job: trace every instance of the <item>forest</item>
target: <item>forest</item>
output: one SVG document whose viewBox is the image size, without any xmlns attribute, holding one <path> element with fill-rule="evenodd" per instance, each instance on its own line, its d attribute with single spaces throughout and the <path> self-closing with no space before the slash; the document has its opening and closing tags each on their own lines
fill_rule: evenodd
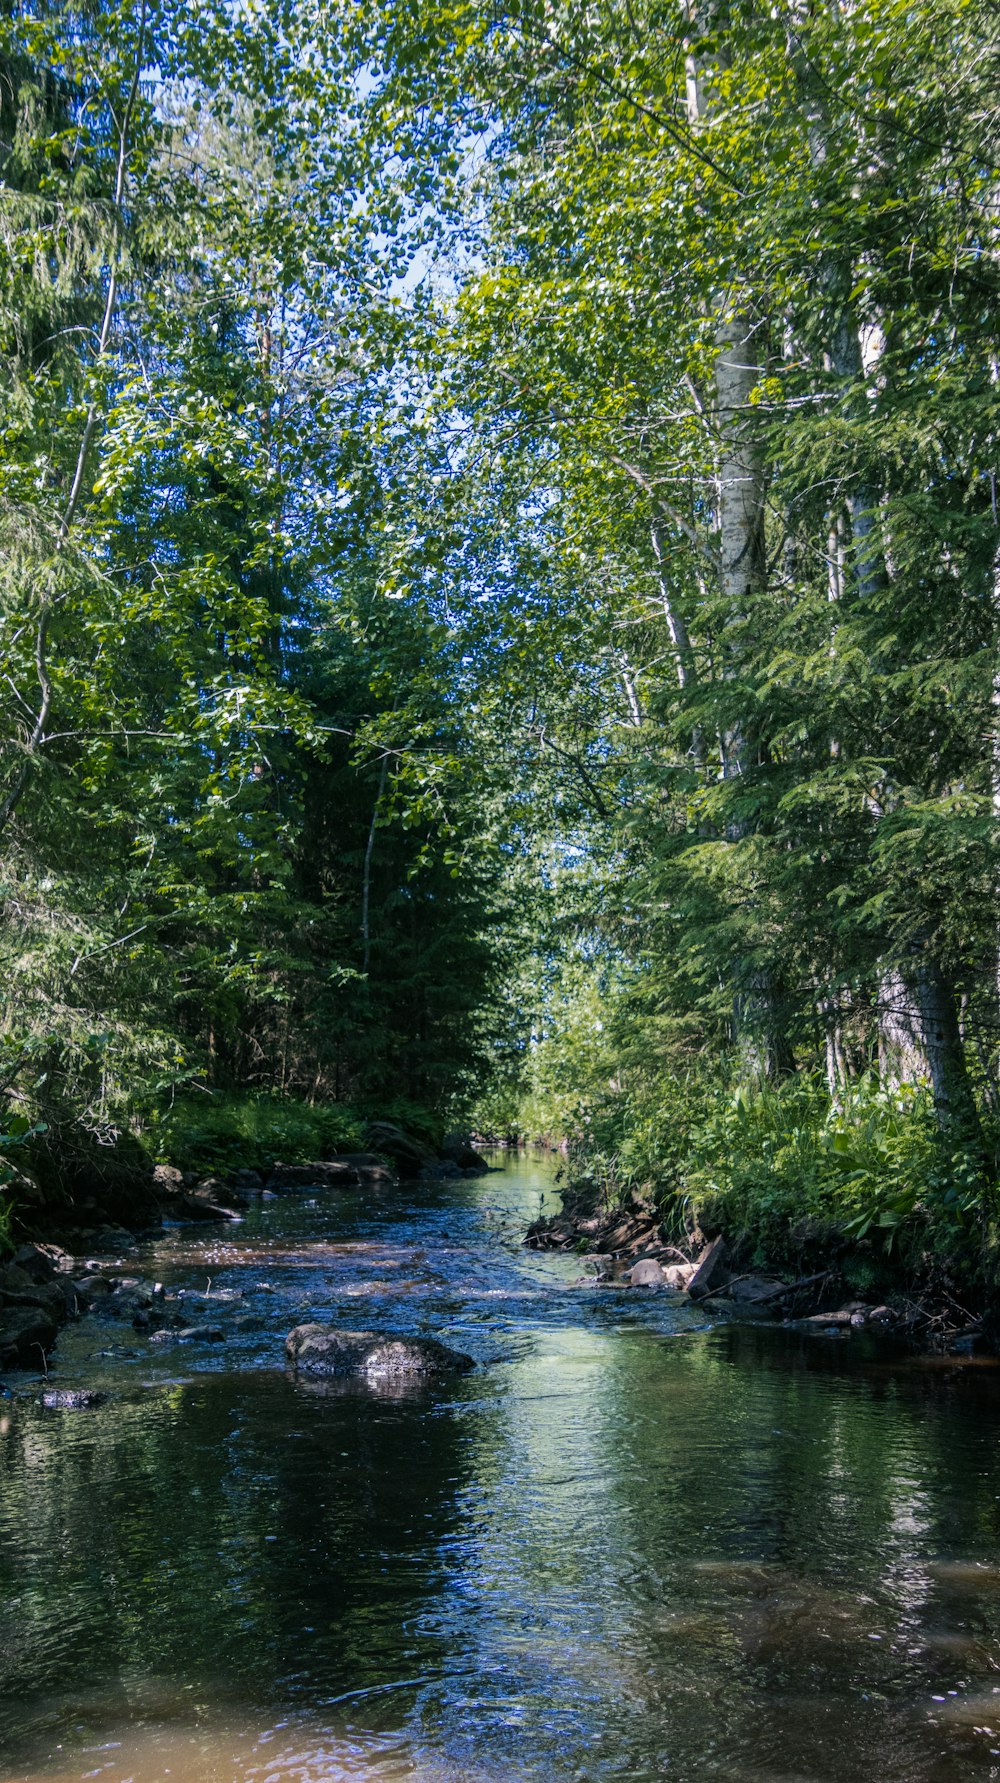
<svg viewBox="0 0 1000 1783">
<path fill-rule="evenodd" d="M 757 1263 L 786 1263 L 808 1243 L 850 1245 L 857 1283 L 883 1268 L 990 1283 L 995 1269 L 1000 1103 L 1000 30 L 993 0 L 369 0 L 11 1 L 0 20 L 0 1142 L 3 1232 L 66 1193 L 59 1162 L 86 1144 L 170 1162 L 351 1145 L 374 1115 L 422 1131 L 547 1138 L 608 1193 L 652 1195 L 669 1229 L 739 1232 Z"/>
</svg>

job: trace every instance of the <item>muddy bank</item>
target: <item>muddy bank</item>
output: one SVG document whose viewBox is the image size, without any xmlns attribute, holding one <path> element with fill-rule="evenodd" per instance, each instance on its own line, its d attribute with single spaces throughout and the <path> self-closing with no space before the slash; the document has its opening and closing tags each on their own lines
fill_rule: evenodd
<svg viewBox="0 0 1000 1783">
<path fill-rule="evenodd" d="M 600 1289 L 681 1294 L 702 1306 L 780 1322 L 829 1337 L 841 1337 L 865 1329 L 895 1336 L 920 1347 L 963 1354 L 999 1352 L 1000 1337 L 994 1312 L 976 1303 L 966 1306 L 950 1284 L 932 1280 L 917 1289 L 908 1283 L 862 1299 L 849 1286 L 851 1247 L 840 1233 L 804 1233 L 800 1268 L 793 1274 L 767 1273 L 752 1266 L 752 1246 L 747 1240 L 693 1228 L 679 1242 L 666 1238 L 658 1209 L 637 1191 L 611 1206 L 602 1187 L 588 1179 L 567 1187 L 560 1212 L 534 1221 L 524 1239 L 530 1249 L 570 1252 L 589 1257 L 597 1266 L 593 1284 Z"/>
</svg>

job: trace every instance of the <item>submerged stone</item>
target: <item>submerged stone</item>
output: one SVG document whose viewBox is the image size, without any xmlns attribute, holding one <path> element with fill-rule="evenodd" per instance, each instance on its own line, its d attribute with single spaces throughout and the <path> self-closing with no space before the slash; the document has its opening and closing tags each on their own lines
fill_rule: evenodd
<svg viewBox="0 0 1000 1783">
<path fill-rule="evenodd" d="M 316 1324 L 308 1324 L 294 1328 L 285 1339 L 285 1352 L 288 1360 L 298 1371 L 319 1376 L 354 1376 L 370 1378 L 417 1378 L 469 1371 L 475 1365 L 471 1358 L 432 1339 L 392 1337 L 369 1331 L 343 1331 Z"/>
<path fill-rule="evenodd" d="M 100 1391 L 89 1389 L 48 1388 L 41 1394 L 41 1403 L 46 1409 L 67 1410 L 93 1408 L 104 1402 L 106 1395 Z"/>
</svg>

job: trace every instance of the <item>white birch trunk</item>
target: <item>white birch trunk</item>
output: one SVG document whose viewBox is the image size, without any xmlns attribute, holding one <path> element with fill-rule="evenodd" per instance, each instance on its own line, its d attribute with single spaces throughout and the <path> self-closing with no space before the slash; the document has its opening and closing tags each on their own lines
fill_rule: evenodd
<svg viewBox="0 0 1000 1783">
<path fill-rule="evenodd" d="M 971 1133 L 981 1138 L 978 1115 L 967 1071 L 953 988 L 928 952 L 913 949 L 912 961 L 885 967 L 878 977 L 877 1004 L 879 1073 L 888 1086 L 923 1083 L 931 1087 L 938 1119 L 958 1118 Z M 885 339 L 880 329 L 869 329 L 864 340 L 851 306 L 852 269 L 830 255 L 819 276 L 835 312 L 826 347 L 829 369 L 860 392 L 865 378 L 877 363 Z M 889 583 L 891 572 L 880 533 L 877 490 L 862 483 L 853 489 L 846 500 L 851 547 L 849 577 L 855 599 L 868 600 Z M 800 78 L 809 124 L 810 151 L 814 167 L 822 164 L 826 157 L 824 101 L 816 95 L 813 75 L 796 50 L 791 56 Z M 998 724 L 1000 720 L 1000 672 L 996 684 Z M 997 810 L 1000 815 L 1000 773 L 996 783 Z M 998 758 L 1000 762 L 1000 731 L 998 727 Z"/>
<path fill-rule="evenodd" d="M 764 464 L 755 429 L 751 393 L 760 380 L 759 330 L 747 288 L 739 293 L 720 293 L 716 300 L 714 387 L 714 419 L 717 439 L 716 524 L 720 586 L 726 618 L 721 646 L 723 676 L 730 679 L 738 672 L 746 628 L 765 577 L 764 526 Z M 766 1078 L 794 1068 L 772 973 L 747 961 L 734 961 L 734 974 L 738 987 L 733 1000 L 733 1035 L 748 1074 Z M 694 131 L 711 115 L 713 100 L 711 72 L 689 50 L 685 61 L 688 122 Z M 739 720 L 730 722 L 719 740 L 723 779 L 741 776 L 748 767 L 748 738 Z M 731 822 L 726 834 L 736 844 L 746 832 L 745 823 Z M 691 0 L 688 16 L 697 23 L 697 2 Z"/>
</svg>

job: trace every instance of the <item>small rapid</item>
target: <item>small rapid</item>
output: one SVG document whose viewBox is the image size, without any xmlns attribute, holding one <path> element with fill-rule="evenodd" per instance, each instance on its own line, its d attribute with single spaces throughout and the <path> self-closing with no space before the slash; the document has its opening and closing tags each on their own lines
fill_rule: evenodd
<svg viewBox="0 0 1000 1783">
<path fill-rule="evenodd" d="M 308 1191 L 263 1204 L 234 1226 L 172 1229 L 127 1260 L 223 1331 L 216 1343 L 166 1343 L 95 1313 L 62 1331 L 54 1362 L 58 1384 L 101 1389 L 104 1402 L 82 1412 L 47 1411 L 28 1395 L 0 1399 L 0 1779 L 297 1783 L 346 1778 L 478 1783 L 502 1779 L 720 1779 L 733 1783 L 958 1783 L 1000 1776 L 1000 1374 L 992 1365 L 882 1354 L 788 1332 L 723 1322 L 672 1296 L 595 1289 L 583 1259 L 524 1250 L 525 1226 L 558 1203 L 550 1159 L 511 1156 L 489 1177 L 352 1194 Z M 410 1393 L 291 1377 L 283 1366 L 283 1335 L 302 1320 L 438 1339 L 476 1359 L 474 1373 Z"/>
</svg>

